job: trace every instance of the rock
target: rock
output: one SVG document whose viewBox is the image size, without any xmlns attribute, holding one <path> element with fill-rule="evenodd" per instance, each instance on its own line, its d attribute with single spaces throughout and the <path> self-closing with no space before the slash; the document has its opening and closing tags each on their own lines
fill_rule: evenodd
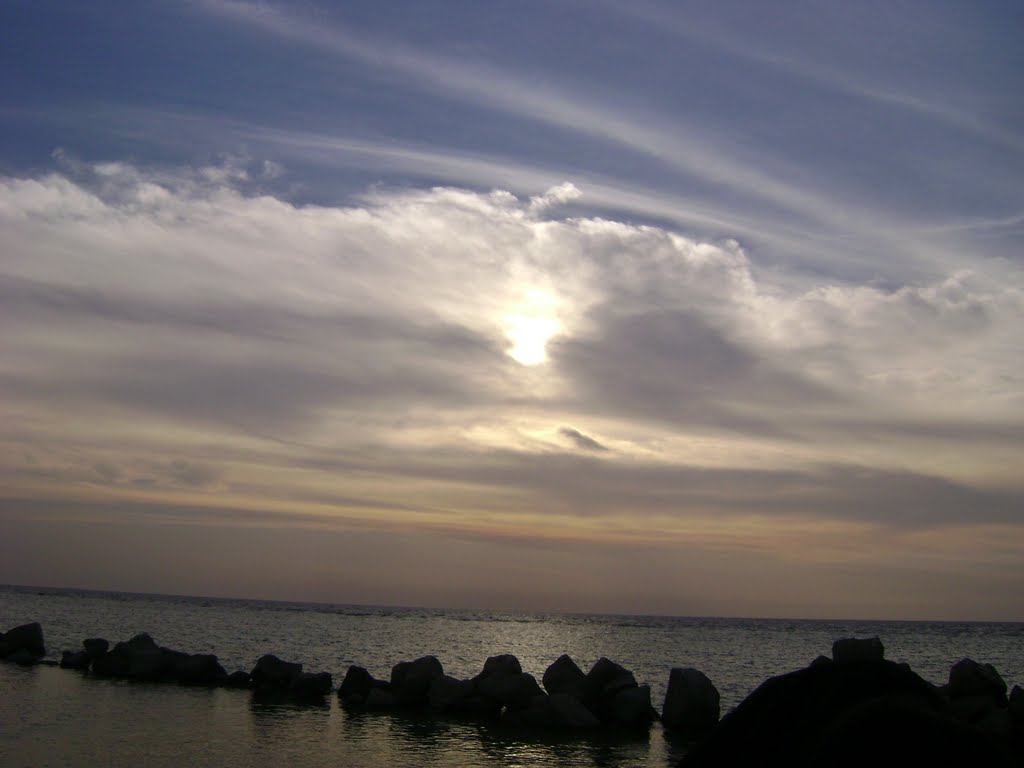
<svg viewBox="0 0 1024 768">
<path fill-rule="evenodd" d="M 729 765 L 837 766 L 886 765 L 1010 765 L 1007 745 L 999 744 L 958 720 L 943 697 L 928 683 L 908 669 L 884 660 L 868 664 L 833 663 L 814 666 L 767 680 L 722 720 L 716 728 L 688 752 L 680 765 L 686 768 Z"/>
<path fill-rule="evenodd" d="M 83 651 L 63 651 L 60 663 L 60 667 L 68 669 L 81 670 L 87 670 L 92 659 L 87 652 Z"/>
<path fill-rule="evenodd" d="M 864 639 L 854 638 L 839 639 L 833 642 L 832 651 L 832 657 L 835 662 L 840 663 L 872 661 L 880 661 L 884 659 L 884 646 L 878 637 Z"/>
<path fill-rule="evenodd" d="M 698 670 L 691 668 L 673 668 L 670 673 L 668 687 L 662 710 L 662 722 L 665 729 L 673 732 L 688 740 L 697 740 L 703 738 L 717 725 L 720 715 L 720 693 L 708 677 Z"/>
<path fill-rule="evenodd" d="M 268 689 L 287 690 L 292 683 L 302 672 L 302 664 L 283 661 L 272 654 L 267 654 L 259 658 L 250 675 L 251 686 L 257 689 Z"/>
<path fill-rule="evenodd" d="M 250 674 L 242 669 L 229 674 L 221 681 L 221 685 L 226 688 L 248 688 L 250 685 Z"/>
<path fill-rule="evenodd" d="M 622 689 L 612 698 L 610 711 L 612 720 L 617 725 L 633 727 L 648 727 L 656 716 L 651 704 L 651 694 L 649 685 L 642 685 L 635 687 Z"/>
<path fill-rule="evenodd" d="M 444 675 L 443 667 L 438 659 L 433 656 L 425 656 L 410 662 L 400 662 L 393 667 L 391 675 L 391 692 L 397 705 L 410 708 L 425 707 L 428 702 L 428 693 L 432 680 Z"/>
<path fill-rule="evenodd" d="M 971 697 L 988 697 L 992 702 L 993 706 L 1006 707 L 1008 703 L 1007 696 L 1007 686 L 995 668 L 989 664 L 980 664 L 966 657 L 952 666 L 950 670 L 947 691 L 952 699 Z"/>
<path fill-rule="evenodd" d="M 142 648 L 130 654 L 129 659 L 129 669 L 128 676 L 136 680 L 154 682 L 169 677 L 173 669 L 169 661 L 159 648 Z"/>
<path fill-rule="evenodd" d="M 1012 719 L 1017 725 L 1017 727 L 1024 728 L 1024 689 L 1015 684 L 1008 697 L 1008 708 Z"/>
<path fill-rule="evenodd" d="M 559 693 L 548 695 L 542 693 L 534 697 L 528 707 L 512 710 L 505 710 L 501 716 L 501 724 L 507 727 L 539 729 L 561 731 L 570 731 L 599 728 L 601 722 L 575 697 L 566 693 Z"/>
<path fill-rule="evenodd" d="M 301 673 L 293 679 L 288 689 L 288 695 L 296 699 L 307 700 L 322 699 L 332 691 L 332 676 L 324 671 L 319 673 Z"/>
<path fill-rule="evenodd" d="M 177 660 L 174 670 L 175 676 L 179 683 L 187 685 L 201 685 L 210 686 L 215 685 L 226 678 L 226 672 L 218 660 L 217 655 L 207 654 L 193 654 Z M 248 683 L 248 675 L 246 675 L 246 683 Z"/>
<path fill-rule="evenodd" d="M 582 700 L 586 679 L 586 675 L 568 655 L 564 654 L 549 666 L 542 677 L 543 686 L 548 694 L 564 693 Z"/>
<path fill-rule="evenodd" d="M 637 683 L 632 672 L 602 656 L 587 673 L 584 683 L 582 703 L 603 723 L 613 722 L 612 704 L 616 695 L 623 690 L 637 687 Z"/>
<path fill-rule="evenodd" d="M 483 697 L 494 700 L 502 707 L 509 709 L 524 709 L 530 706 L 531 702 L 535 696 L 544 694 L 542 690 L 532 675 L 520 672 L 518 673 L 498 673 L 484 679 L 477 686 L 477 690 Z"/>
<path fill-rule="evenodd" d="M 82 641 L 83 646 L 90 659 L 94 659 L 106 653 L 109 648 L 109 643 L 106 639 L 100 638 L 91 638 Z"/>
<path fill-rule="evenodd" d="M 394 708 L 395 704 L 395 698 L 390 689 L 390 685 L 386 683 L 383 685 L 376 685 L 369 691 L 364 704 L 365 708 L 369 710 L 390 710 Z"/>
<path fill-rule="evenodd" d="M 7 631 L 0 642 L 0 658 L 7 658 L 19 651 L 24 651 L 35 657 L 43 657 L 46 653 L 42 628 L 38 621 L 18 626 Z"/>
<path fill-rule="evenodd" d="M 547 697 L 548 703 L 555 717 L 552 723 L 558 727 L 572 729 L 590 729 L 599 727 L 600 723 L 593 713 L 576 698 L 566 693 L 554 693 Z"/>
<path fill-rule="evenodd" d="M 93 659 L 90 668 L 92 673 L 104 677 L 128 677 L 130 672 L 131 656 L 125 649 L 118 650 L 116 645 L 115 649 Z"/>
<path fill-rule="evenodd" d="M 811 662 L 811 666 L 826 663 L 832 663 L 832 658 L 823 655 L 819 655 Z"/>
<path fill-rule="evenodd" d="M 477 683 L 489 677 L 500 675 L 520 674 L 523 670 L 517 657 L 511 654 L 503 654 L 490 657 L 485 662 L 482 672 L 473 678 L 473 682 Z"/>
<path fill-rule="evenodd" d="M 6 660 L 12 663 L 22 666 L 34 666 L 40 662 L 40 656 L 30 650 L 23 648 L 19 648 L 7 656 Z"/>
<path fill-rule="evenodd" d="M 448 675 L 442 675 L 431 680 L 427 695 L 429 707 L 434 710 L 441 712 L 457 712 L 465 705 L 466 701 L 475 695 L 476 689 L 471 680 L 460 680 Z"/>
<path fill-rule="evenodd" d="M 143 632 L 136 635 L 122 644 L 131 652 L 150 651 L 159 650 L 159 646 L 148 633 Z"/>
<path fill-rule="evenodd" d="M 364 704 L 369 693 L 374 684 L 374 677 L 365 669 L 355 665 L 350 665 L 338 691 L 339 698 L 343 704 L 358 706 Z"/>
</svg>

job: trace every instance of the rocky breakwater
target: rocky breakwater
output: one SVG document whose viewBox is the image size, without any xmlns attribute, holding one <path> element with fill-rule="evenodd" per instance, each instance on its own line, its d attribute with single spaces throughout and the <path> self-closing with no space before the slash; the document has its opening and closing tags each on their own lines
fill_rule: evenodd
<svg viewBox="0 0 1024 768">
<path fill-rule="evenodd" d="M 304 672 L 301 664 L 283 661 L 270 653 L 259 658 L 251 672 L 241 670 L 228 674 L 214 654 L 193 654 L 161 646 L 147 633 L 139 633 L 130 639 L 112 644 L 104 638 L 90 638 L 83 640 L 81 650 L 63 650 L 59 666 L 66 669 L 77 670 L 94 677 L 123 679 L 159 683 L 173 682 L 183 685 L 252 689 L 255 695 L 301 701 L 323 700 L 333 689 L 332 676 L 327 672 L 313 673 Z M 38 622 L 21 626 L 0 634 L 0 658 L 24 665 L 39 663 L 46 656 L 42 629 Z"/>
<path fill-rule="evenodd" d="M 493 719 L 507 726 L 571 730 L 604 727 L 623 729 L 648 727 L 658 714 L 651 706 L 649 685 L 638 685 L 632 672 L 605 658 L 600 659 L 585 674 L 568 655 L 560 656 L 544 673 L 541 685 L 533 675 L 523 671 L 519 660 L 511 653 L 489 657 L 478 675 L 467 679 L 458 679 L 446 674 L 437 657 L 427 656 L 395 665 L 388 681 L 374 679 L 364 667 L 350 666 L 339 689 L 339 699 L 345 708 L 375 710 L 418 710 L 444 715 Z"/>
<path fill-rule="evenodd" d="M 685 768 L 755 765 L 818 766 L 1023 766 L 1024 692 L 1017 686 L 1007 697 L 1005 684 L 993 667 L 965 659 L 952 667 L 947 685 L 935 686 L 920 677 L 907 665 L 884 660 L 884 648 L 878 638 L 839 640 L 834 644 L 832 658 L 820 657 L 805 668 L 767 680 L 696 743 L 680 764 Z"/>
</svg>

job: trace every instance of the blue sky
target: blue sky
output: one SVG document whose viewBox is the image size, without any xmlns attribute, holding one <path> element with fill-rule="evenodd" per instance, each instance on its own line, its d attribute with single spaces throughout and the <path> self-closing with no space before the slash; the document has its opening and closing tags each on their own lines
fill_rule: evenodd
<svg viewBox="0 0 1024 768">
<path fill-rule="evenodd" d="M 1018 3 L 616 3 L 592 0 L 534 3 L 349 3 L 218 0 L 72 3 L 39 1 L 7 4 L 0 58 L 0 290 L 2 294 L 0 472 L 8 489 L 0 513 L 10 527 L 0 581 L 313 599 L 679 613 L 1022 618 L 1024 359 L 1022 345 L 1024 202 L 1023 10 Z M 108 531 L 109 553 L 71 557 L 53 530 Z M 343 555 L 331 566 L 302 557 L 313 531 Z M 269 541 L 277 540 L 279 582 L 252 575 Z M 711 595 L 692 594 L 693 582 L 717 584 Z M 54 573 L 32 563 L 64 561 Z"/>
</svg>

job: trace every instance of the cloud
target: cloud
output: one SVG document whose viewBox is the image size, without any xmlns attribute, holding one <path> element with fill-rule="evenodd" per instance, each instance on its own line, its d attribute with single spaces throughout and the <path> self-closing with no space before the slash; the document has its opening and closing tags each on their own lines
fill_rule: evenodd
<svg viewBox="0 0 1024 768">
<path fill-rule="evenodd" d="M 569 439 L 577 448 L 589 451 L 605 452 L 608 448 L 593 438 L 571 427 L 564 426 L 559 429 L 559 434 Z"/>
<path fill-rule="evenodd" d="M 540 217 L 535 199 L 455 188 L 374 189 L 349 206 L 300 206 L 248 186 L 254 173 L 206 173 L 117 163 L 75 174 L 0 179 L 0 217 L 7 243 L 0 260 L 0 387 L 1 477 L 27 495 L 106 487 L 110 492 L 245 498 L 261 508 L 338 509 L 370 526 L 430 524 L 480 535 L 520 536 L 540 519 L 567 539 L 609 536 L 590 521 L 615 521 L 616 535 L 654 538 L 725 518 L 837 521 L 914 530 L 970 523 L 1017 525 L 1020 494 L 1014 450 L 1021 423 L 1020 284 L 977 269 L 884 288 L 761 274 L 736 242 L 704 243 L 665 229 L 545 207 Z M 546 362 L 524 366 L 511 357 L 509 318 L 542 310 L 558 331 L 546 342 Z M 551 444 L 554 433 L 575 450 L 564 454 Z M 17 458 L 27 450 L 40 458 L 34 465 Z M 550 201 L 569 200 L 564 186 Z M 638 530 L 620 524 L 629 514 Z"/>
</svg>

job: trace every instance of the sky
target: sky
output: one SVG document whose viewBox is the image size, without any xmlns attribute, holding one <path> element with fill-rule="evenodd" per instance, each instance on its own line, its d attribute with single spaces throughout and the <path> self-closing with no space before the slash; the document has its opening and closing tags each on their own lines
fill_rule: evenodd
<svg viewBox="0 0 1024 768">
<path fill-rule="evenodd" d="M 324 0 L 12 0 L 0 15 L 0 583 L 352 603 L 642 614 L 1024 621 L 1024 6 L 1018 2 L 594 0 L 328 2 Z"/>
</svg>

